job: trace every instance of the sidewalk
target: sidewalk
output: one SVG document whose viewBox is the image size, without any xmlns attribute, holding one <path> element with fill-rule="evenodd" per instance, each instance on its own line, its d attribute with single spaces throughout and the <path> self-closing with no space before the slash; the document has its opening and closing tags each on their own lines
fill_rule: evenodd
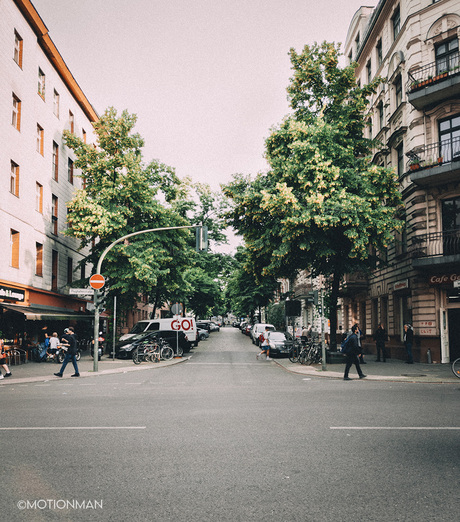
<svg viewBox="0 0 460 522">
<path fill-rule="evenodd" d="M 117 359 L 113 360 L 110 356 L 104 356 L 98 363 L 98 373 L 93 372 L 93 359 L 90 355 L 84 354 L 78 362 L 80 377 L 96 377 L 102 375 L 131 372 L 152 369 L 162 368 L 183 362 L 188 360 L 191 357 L 188 355 L 181 358 L 174 358 L 169 361 L 162 361 L 158 363 L 143 362 L 136 366 L 131 359 L 123 360 Z M 57 380 L 70 379 L 74 371 L 72 363 L 68 364 L 62 378 L 57 377 L 52 374 L 59 372 L 61 365 L 54 362 L 47 362 L 39 363 L 30 361 L 24 364 L 10 365 L 9 368 L 13 377 L 5 378 L 0 380 L 0 386 L 11 384 L 38 382 L 42 382 L 52 380 Z M 1 373 L 4 374 L 3 368 Z"/>
<path fill-rule="evenodd" d="M 375 355 L 365 355 L 366 364 L 361 367 L 367 378 L 362 381 L 372 381 L 420 383 L 437 383 L 441 384 L 445 383 L 460 384 L 460 380 L 452 373 L 450 364 L 437 364 L 415 363 L 411 365 L 405 363 L 399 360 L 392 360 L 388 359 L 386 363 L 379 362 L 375 362 Z M 291 363 L 288 358 L 275 358 L 274 362 L 288 371 L 306 376 L 325 377 L 339 379 L 343 379 L 344 371 L 344 364 L 327 364 L 325 371 L 322 371 L 322 365 L 316 365 L 308 366 L 297 363 Z M 348 376 L 354 380 L 359 380 L 356 369 L 353 365 Z"/>
</svg>

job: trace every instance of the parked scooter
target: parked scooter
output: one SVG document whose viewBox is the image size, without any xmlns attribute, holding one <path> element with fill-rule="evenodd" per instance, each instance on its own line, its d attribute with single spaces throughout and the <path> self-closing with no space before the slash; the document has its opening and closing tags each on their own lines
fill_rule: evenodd
<svg viewBox="0 0 460 522">
<path fill-rule="evenodd" d="M 104 348 L 104 344 L 105 340 L 103 336 L 103 332 L 101 332 L 99 333 L 98 342 L 98 360 L 101 360 L 101 358 L 103 354 Z M 92 342 L 91 353 L 91 355 L 94 359 L 94 339 Z"/>
</svg>

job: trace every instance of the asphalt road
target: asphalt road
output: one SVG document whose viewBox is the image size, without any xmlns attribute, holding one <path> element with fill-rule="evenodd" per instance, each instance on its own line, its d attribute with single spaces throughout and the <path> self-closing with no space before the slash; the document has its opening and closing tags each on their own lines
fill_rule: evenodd
<svg viewBox="0 0 460 522">
<path fill-rule="evenodd" d="M 2 520 L 202 521 L 457 521 L 460 505 L 458 486 L 460 433 L 459 408 L 460 384 L 441 385 L 332 380 L 292 374 L 273 362 L 255 360 L 256 348 L 236 329 L 226 327 L 196 348 L 190 361 L 161 369 L 96 377 L 1 386 L 0 442 L 2 450 L 0 511 Z"/>
</svg>

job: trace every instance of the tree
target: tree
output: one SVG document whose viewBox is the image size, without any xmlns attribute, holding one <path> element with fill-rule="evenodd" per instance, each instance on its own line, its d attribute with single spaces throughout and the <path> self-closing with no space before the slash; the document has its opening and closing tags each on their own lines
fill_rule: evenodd
<svg viewBox="0 0 460 522">
<path fill-rule="evenodd" d="M 141 150 L 143 141 L 140 135 L 132 133 L 137 117 L 125 111 L 118 117 L 115 108 L 109 108 L 94 125 L 97 142 L 97 147 L 86 143 L 70 132 L 64 132 L 64 143 L 76 153 L 75 167 L 81 169 L 83 187 L 68 204 L 68 228 L 65 233 L 81 240 L 82 246 L 92 245 L 91 252 L 84 262 L 96 266 L 98 259 L 107 246 L 120 237 L 142 229 L 190 225 L 182 213 L 183 202 L 186 198 L 186 190 L 174 173 L 173 169 L 155 160 L 146 165 L 143 162 Z M 190 230 L 177 230 L 139 235 L 115 246 L 106 256 L 102 270 L 107 279 L 109 291 L 119 297 L 121 307 L 130 309 L 140 294 L 163 294 L 172 292 L 183 286 L 183 272 L 188 260 Z"/>
<path fill-rule="evenodd" d="M 228 214 L 229 223 L 244 237 L 249 253 L 247 264 L 254 274 L 268 274 L 280 277 L 291 277 L 299 270 L 308 269 L 315 275 L 330 276 L 331 284 L 331 344 L 335 346 L 335 335 L 337 328 L 337 305 L 340 283 L 344 274 L 372 266 L 375 261 L 371 253 L 371 247 L 377 251 L 383 251 L 391 239 L 394 229 L 401 225 L 395 216 L 401 198 L 393 170 L 372 164 L 371 153 L 376 144 L 362 136 L 367 122 L 366 112 L 369 94 L 373 93 L 380 79 L 362 88 L 357 85 L 354 75 L 355 64 L 344 68 L 338 67 L 339 47 L 325 42 L 322 45 L 306 46 L 300 55 L 291 49 L 291 58 L 294 74 L 288 89 L 293 114 L 276 127 L 266 141 L 266 157 L 271 169 L 265 174 L 260 174 L 253 180 L 239 176 L 223 190 L 233 202 L 233 208 Z"/>
</svg>

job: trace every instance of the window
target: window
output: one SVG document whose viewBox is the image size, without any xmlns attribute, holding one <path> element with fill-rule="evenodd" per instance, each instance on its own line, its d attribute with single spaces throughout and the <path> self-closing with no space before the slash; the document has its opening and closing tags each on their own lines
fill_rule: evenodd
<svg viewBox="0 0 460 522">
<path fill-rule="evenodd" d="M 453 160 L 460 160 L 460 115 L 456 115 L 440 122 L 439 123 L 439 132 L 440 150 L 439 154 L 443 162 L 449 162 Z"/>
<path fill-rule="evenodd" d="M 75 126 L 74 117 L 73 113 L 69 110 L 69 129 L 72 134 L 74 134 Z"/>
<path fill-rule="evenodd" d="M 381 102 L 378 104 L 378 108 L 379 122 L 380 130 L 383 129 L 384 125 L 385 125 L 384 118 L 384 111 L 383 102 Z"/>
<path fill-rule="evenodd" d="M 68 179 L 69 183 L 73 184 L 74 180 L 74 163 L 72 159 L 68 158 Z"/>
<path fill-rule="evenodd" d="M 37 152 L 39 152 L 42 156 L 44 153 L 44 131 L 42 127 L 38 124 L 37 125 Z"/>
<path fill-rule="evenodd" d="M 71 284 L 73 280 L 73 261 L 71 257 L 68 257 L 67 260 L 67 284 Z"/>
<path fill-rule="evenodd" d="M 54 292 L 58 290 L 58 252 L 54 250 L 52 250 L 52 275 L 51 288 Z"/>
<path fill-rule="evenodd" d="M 45 75 L 41 69 L 39 67 L 38 76 L 38 93 L 44 100 L 45 96 L 45 79 L 46 81 Z"/>
<path fill-rule="evenodd" d="M 456 37 L 455 39 L 448 41 L 442 43 L 436 46 L 435 52 L 436 60 L 436 74 L 441 74 L 450 70 L 453 70 L 454 68 L 459 66 L 459 49 L 458 40 Z"/>
<path fill-rule="evenodd" d="M 397 172 L 399 179 L 405 172 L 405 165 L 403 149 L 403 145 L 402 143 L 396 148 L 397 158 Z"/>
<path fill-rule="evenodd" d="M 21 101 L 13 92 L 12 96 L 13 100 L 12 101 L 12 123 L 13 127 L 20 131 L 21 117 Z"/>
<path fill-rule="evenodd" d="M 379 68 L 382 64 L 383 60 L 382 41 L 383 40 L 379 39 L 376 46 L 377 64 Z"/>
<path fill-rule="evenodd" d="M 19 232 L 12 229 L 10 229 L 10 235 L 11 257 L 11 266 L 14 268 L 19 268 L 19 242 L 20 236 Z"/>
<path fill-rule="evenodd" d="M 23 39 L 15 29 L 14 33 L 15 39 L 14 49 L 14 53 L 13 58 L 17 65 L 22 68 L 23 56 Z"/>
<path fill-rule="evenodd" d="M 36 243 L 36 265 L 35 274 L 40 277 L 44 276 L 43 275 L 43 245 L 39 243 Z"/>
<path fill-rule="evenodd" d="M 349 64 L 351 64 L 353 62 L 352 51 L 350 51 L 348 56 Z"/>
<path fill-rule="evenodd" d="M 19 197 L 19 166 L 13 161 L 10 162 L 11 167 L 10 176 L 10 192 L 14 195 L 18 197 Z"/>
<path fill-rule="evenodd" d="M 460 197 L 458 196 L 452 199 L 442 201 L 442 218 L 443 240 L 443 255 L 454 255 L 460 253 Z"/>
<path fill-rule="evenodd" d="M 56 181 L 58 181 L 58 176 L 59 156 L 59 147 L 57 143 L 53 141 L 53 154 L 52 159 L 53 163 L 52 168 L 52 178 Z"/>
<path fill-rule="evenodd" d="M 395 95 L 395 103 L 396 107 L 394 108 L 398 108 L 402 102 L 402 79 L 400 75 L 396 78 L 396 79 L 394 83 Z"/>
<path fill-rule="evenodd" d="M 35 208 L 39 213 L 43 213 L 43 187 L 40 183 L 36 182 L 36 204 Z"/>
<path fill-rule="evenodd" d="M 394 14 L 392 18 L 393 32 L 393 41 L 394 39 L 395 41 L 399 34 L 401 27 L 400 10 L 399 5 L 395 10 Z"/>
<path fill-rule="evenodd" d="M 367 75 L 367 82 L 370 83 L 372 78 L 372 67 L 371 60 L 369 60 L 366 65 Z"/>
<path fill-rule="evenodd" d="M 83 128 L 82 130 L 82 138 L 84 143 L 88 142 L 87 141 L 87 134 L 85 130 Z"/>
<path fill-rule="evenodd" d="M 57 235 L 58 233 L 58 200 L 57 196 L 53 195 L 52 198 L 52 230 L 53 234 Z"/>
<path fill-rule="evenodd" d="M 360 34 L 358 33 L 355 39 L 355 50 L 357 56 L 359 50 L 360 44 Z"/>
<path fill-rule="evenodd" d="M 86 276 L 85 275 L 85 263 L 83 262 L 81 263 L 80 272 L 80 279 L 83 280 L 84 280 Z"/>
<path fill-rule="evenodd" d="M 401 231 L 395 231 L 394 235 L 395 241 L 395 255 L 398 256 L 405 254 L 407 251 L 407 233 L 406 228 L 404 223 L 404 226 Z"/>
<path fill-rule="evenodd" d="M 53 112 L 56 117 L 59 118 L 60 98 L 60 97 L 59 93 L 55 90 L 54 89 L 53 100 Z"/>
</svg>

